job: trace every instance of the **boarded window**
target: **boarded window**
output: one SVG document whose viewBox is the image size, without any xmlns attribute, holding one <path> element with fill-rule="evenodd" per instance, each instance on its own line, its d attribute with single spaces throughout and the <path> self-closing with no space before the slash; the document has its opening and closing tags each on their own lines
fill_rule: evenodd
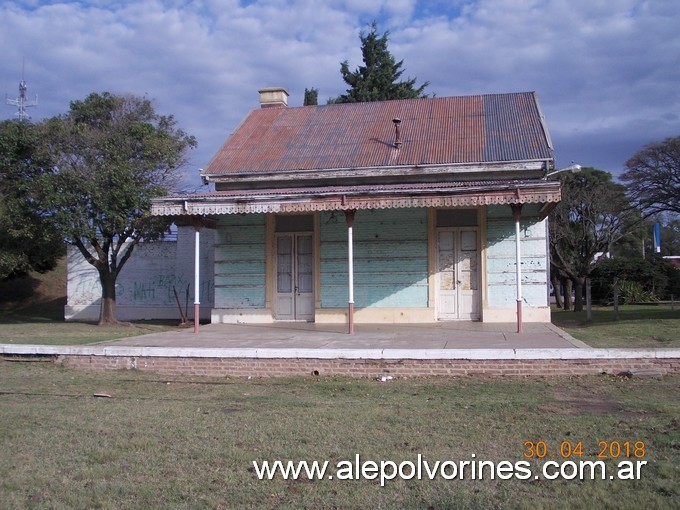
<svg viewBox="0 0 680 510">
<path fill-rule="evenodd" d="M 477 209 L 441 209 L 436 211 L 436 227 L 464 227 L 477 226 L 478 223 L 477 218 Z"/>
<path fill-rule="evenodd" d="M 275 232 L 311 232 L 314 228 L 313 215 L 283 215 L 279 216 L 276 216 L 275 225 Z"/>
</svg>

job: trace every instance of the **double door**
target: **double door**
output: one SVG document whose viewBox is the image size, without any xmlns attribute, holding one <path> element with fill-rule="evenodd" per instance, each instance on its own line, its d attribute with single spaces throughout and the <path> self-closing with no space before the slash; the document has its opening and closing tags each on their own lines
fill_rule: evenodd
<svg viewBox="0 0 680 510">
<path fill-rule="evenodd" d="M 276 320 L 301 320 L 314 321 L 313 248 L 313 236 L 309 233 L 286 233 L 276 235 Z"/>
<path fill-rule="evenodd" d="M 480 316 L 478 273 L 478 253 L 477 230 L 472 228 L 449 228 L 437 230 L 437 249 L 438 261 L 436 284 L 437 290 L 437 319 L 442 320 L 452 320 L 459 319 L 478 320 Z"/>
</svg>

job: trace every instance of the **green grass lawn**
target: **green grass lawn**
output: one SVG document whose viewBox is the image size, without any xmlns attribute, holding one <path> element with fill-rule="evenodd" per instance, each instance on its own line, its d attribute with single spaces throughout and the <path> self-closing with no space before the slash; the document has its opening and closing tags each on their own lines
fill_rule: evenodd
<svg viewBox="0 0 680 510">
<path fill-rule="evenodd" d="M 588 322 L 586 318 L 586 312 L 563 311 L 553 308 L 552 313 L 552 322 L 576 338 L 585 342 L 592 347 L 601 348 L 607 347 L 614 348 L 680 348 L 680 305 L 676 303 L 674 311 L 669 305 L 628 305 L 620 306 L 618 321 L 612 307 L 593 307 L 592 321 Z"/>
<path fill-rule="evenodd" d="M 384 383 L 364 379 L 322 378 L 261 379 L 171 378 L 133 371 L 90 372 L 70 370 L 47 363 L 0 362 L 0 499 L 2 508 L 226 508 L 362 508 L 552 508 L 678 508 L 680 471 L 680 378 L 575 377 L 571 378 L 463 378 L 399 379 Z M 469 479 L 391 480 L 381 487 L 378 480 L 285 480 L 279 475 L 272 480 L 258 480 L 252 461 L 353 461 L 358 453 L 363 461 L 416 461 L 418 454 L 430 462 L 476 460 L 519 462 L 524 459 L 525 441 L 546 442 L 546 457 L 529 461 L 536 474 L 546 460 L 561 461 L 560 444 L 582 444 L 582 456 L 572 456 L 571 461 L 594 460 L 602 448 L 598 442 L 645 442 L 644 465 L 639 480 L 548 480 L 542 477 L 520 480 Z M 625 457 L 604 460 L 610 470 Z M 109 393 L 113 398 L 96 398 L 94 393 Z"/>
<path fill-rule="evenodd" d="M 0 343 L 13 344 L 72 345 L 90 344 L 167 330 L 176 328 L 179 321 L 141 321 L 103 328 L 91 323 L 76 322 L 64 323 L 64 311 L 66 288 L 66 261 L 64 257 L 58 264 L 55 270 L 44 274 L 33 273 L 27 277 L 7 282 L 0 282 Z"/>
<path fill-rule="evenodd" d="M 176 329 L 176 324 L 165 321 L 139 321 L 132 323 L 125 323 L 112 327 L 100 327 L 95 324 L 79 322 L 66 322 L 40 313 L 36 313 L 28 310 L 22 310 L 21 312 L 7 313 L 0 313 L 0 343 L 9 344 L 73 345 L 91 344 L 128 337 L 169 330 Z"/>
</svg>

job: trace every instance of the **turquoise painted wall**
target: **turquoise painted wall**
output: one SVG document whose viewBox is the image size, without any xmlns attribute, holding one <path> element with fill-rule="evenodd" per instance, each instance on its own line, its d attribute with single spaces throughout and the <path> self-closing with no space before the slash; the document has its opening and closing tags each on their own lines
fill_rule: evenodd
<svg viewBox="0 0 680 510">
<path fill-rule="evenodd" d="M 219 220 L 215 248 L 215 308 L 265 308 L 265 214 L 253 214 L 251 215 L 231 215 L 221 216 Z"/>
<path fill-rule="evenodd" d="M 427 209 L 389 209 L 369 211 L 357 211 L 354 226 L 355 307 L 410 307 L 423 308 L 428 306 Z M 215 308 L 265 308 L 265 214 L 229 215 L 219 218 L 215 249 Z M 492 307 L 511 307 L 516 303 L 514 225 L 510 206 L 490 206 L 487 210 L 487 258 L 488 304 Z M 347 231 L 344 213 L 322 212 L 320 216 L 320 302 L 322 308 L 345 308 L 348 298 Z M 528 205 L 523 208 L 521 234 L 523 296 L 528 306 L 547 306 L 547 266 L 545 222 L 538 219 L 538 207 Z"/>
<path fill-rule="evenodd" d="M 357 210 L 354 225 L 354 300 L 356 308 L 369 307 L 428 307 L 427 266 L 427 209 L 390 209 L 386 210 Z M 348 304 L 348 262 L 347 229 L 344 212 L 323 212 L 320 217 L 320 299 L 322 308 L 342 308 Z"/>
<path fill-rule="evenodd" d="M 487 261 L 488 303 L 490 307 L 507 307 L 514 306 L 516 301 L 515 225 L 510 206 L 489 206 L 487 210 Z M 547 280 L 546 225 L 545 220 L 539 220 L 539 210 L 537 205 L 524 205 L 522 211 L 522 218 L 520 222 L 521 242 L 522 297 L 528 306 L 547 306 Z"/>
</svg>

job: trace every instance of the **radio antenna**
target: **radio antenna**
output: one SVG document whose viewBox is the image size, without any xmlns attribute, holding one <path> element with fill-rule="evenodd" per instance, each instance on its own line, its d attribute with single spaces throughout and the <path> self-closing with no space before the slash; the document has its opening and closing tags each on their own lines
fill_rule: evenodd
<svg viewBox="0 0 680 510">
<path fill-rule="evenodd" d="M 15 99 L 10 99 L 6 97 L 6 104 L 12 106 L 16 106 L 18 111 L 14 114 L 21 120 L 24 121 L 30 119 L 30 117 L 27 112 L 27 108 L 37 106 L 38 102 L 38 97 L 36 93 L 35 99 L 30 102 L 27 98 L 27 86 L 24 78 L 25 64 L 25 59 L 22 60 L 22 75 L 21 80 L 19 83 L 19 96 Z"/>
</svg>

